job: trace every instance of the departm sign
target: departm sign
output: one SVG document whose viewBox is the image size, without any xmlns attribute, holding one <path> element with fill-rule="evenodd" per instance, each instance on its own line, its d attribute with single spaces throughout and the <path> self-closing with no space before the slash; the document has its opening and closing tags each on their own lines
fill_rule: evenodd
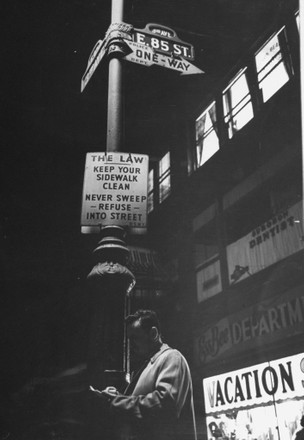
<svg viewBox="0 0 304 440">
<path fill-rule="evenodd" d="M 84 178 L 81 219 L 81 226 L 95 226 L 118 225 L 133 228 L 146 228 L 147 218 L 147 195 L 148 173 L 148 156 L 139 154 L 115 152 L 116 153 L 87 153 Z"/>
<path fill-rule="evenodd" d="M 144 29 L 134 29 L 133 34 L 133 41 L 136 43 L 142 44 L 150 47 L 157 52 L 167 55 L 180 56 L 185 59 L 190 60 L 194 60 L 194 49 L 192 45 L 181 40 L 177 36 L 174 30 L 167 27 L 156 24 L 147 24 Z"/>
</svg>

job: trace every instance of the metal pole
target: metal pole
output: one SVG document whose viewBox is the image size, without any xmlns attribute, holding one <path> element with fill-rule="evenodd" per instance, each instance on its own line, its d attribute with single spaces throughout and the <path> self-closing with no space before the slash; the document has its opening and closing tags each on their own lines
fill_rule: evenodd
<svg viewBox="0 0 304 440">
<path fill-rule="evenodd" d="M 129 251 L 125 243 L 126 232 L 122 226 L 116 225 L 106 225 L 101 227 L 101 239 L 94 251 L 96 258 L 96 264 L 88 276 L 89 283 L 91 291 L 93 316 L 91 332 L 91 341 L 89 353 L 91 375 L 96 384 L 97 388 L 113 385 L 111 375 L 115 374 L 117 381 L 125 378 L 127 342 L 124 332 L 124 319 L 126 311 L 126 296 L 135 283 L 134 276 L 126 266 Z M 124 0 L 112 0 L 111 23 L 107 35 L 109 43 L 108 52 L 109 60 L 107 142 L 106 152 L 117 152 L 122 151 L 123 111 L 122 100 L 123 96 L 122 83 L 123 77 L 121 58 L 124 54 L 124 47 L 121 35 L 125 29 L 129 29 L 130 25 L 123 24 L 123 14 Z"/>
<path fill-rule="evenodd" d="M 121 151 L 122 147 L 123 121 L 123 104 L 122 81 L 122 62 L 117 55 L 110 59 L 109 64 L 108 95 L 108 107 L 107 130 L 107 136 L 106 151 L 110 152 Z M 111 23 L 119 23 L 123 21 L 124 0 L 112 0 L 111 15 Z"/>
<path fill-rule="evenodd" d="M 101 229 L 101 238 L 94 252 L 96 263 L 88 277 L 93 305 L 92 309 L 94 317 L 91 330 L 91 343 L 89 353 L 91 375 L 96 384 L 97 388 L 107 386 L 109 372 L 122 373 L 126 363 L 125 356 L 126 345 L 124 332 L 125 298 L 129 288 L 134 286 L 134 275 L 126 268 L 127 256 L 129 251 L 125 244 L 126 232 L 122 226 L 116 225 L 103 225 Z M 118 152 L 122 150 L 122 127 L 123 123 L 122 92 L 122 63 L 121 58 L 124 54 L 120 29 L 123 27 L 123 6 L 124 0 L 112 0 L 111 23 L 107 35 L 109 41 L 108 54 L 109 58 L 108 103 L 108 109 L 107 152 Z"/>
<path fill-rule="evenodd" d="M 92 309 L 88 356 L 88 375 L 91 385 L 100 389 L 113 385 L 122 390 L 126 383 L 126 351 L 127 345 L 124 329 L 124 318 L 126 311 L 126 296 L 135 283 L 134 275 L 126 268 L 127 255 L 129 251 L 124 242 L 125 232 L 121 226 L 115 225 L 108 225 L 101 228 L 101 239 L 94 251 L 97 262 L 88 276 L 88 281 L 90 289 Z M 123 51 L 120 38 L 110 37 L 108 50 L 109 62 L 107 129 L 106 152 L 118 152 L 123 150 L 123 68 L 121 58 Z M 104 438 L 108 440 L 116 440 L 117 436 L 114 419 L 106 412 L 105 408 L 99 407 L 96 401 L 92 401 L 88 406 L 88 432 L 89 440 Z M 112 0 L 111 11 L 111 23 L 109 35 L 114 34 L 123 22 L 123 16 L 124 0 Z"/>
<path fill-rule="evenodd" d="M 301 99 L 301 118 L 302 140 L 302 198 L 302 217 L 301 221 L 302 229 L 302 241 L 304 238 L 304 231 L 303 233 L 304 227 L 304 83 L 303 79 L 304 65 L 304 12 L 303 3 L 299 2 L 299 26 L 300 48 L 300 77 Z"/>
</svg>

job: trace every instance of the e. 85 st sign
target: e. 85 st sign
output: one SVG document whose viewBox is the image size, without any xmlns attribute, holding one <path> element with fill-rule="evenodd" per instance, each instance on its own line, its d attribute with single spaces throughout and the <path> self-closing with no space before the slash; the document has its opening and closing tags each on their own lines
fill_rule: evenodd
<svg viewBox="0 0 304 440">
<path fill-rule="evenodd" d="M 184 58 L 190 60 L 194 60 L 194 49 L 192 45 L 181 40 L 177 37 L 176 33 L 172 29 L 162 26 L 155 24 L 147 24 L 144 29 L 134 29 L 133 34 L 133 41 L 150 47 L 157 52 L 168 55 L 171 55 Z"/>
</svg>

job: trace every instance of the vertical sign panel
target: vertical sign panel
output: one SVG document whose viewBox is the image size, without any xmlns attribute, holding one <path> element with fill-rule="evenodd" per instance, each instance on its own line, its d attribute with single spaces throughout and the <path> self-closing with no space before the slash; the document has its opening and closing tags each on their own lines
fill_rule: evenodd
<svg viewBox="0 0 304 440">
<path fill-rule="evenodd" d="M 148 156 L 140 154 L 115 152 L 107 153 L 87 153 L 84 178 L 81 219 L 81 227 L 116 225 L 133 228 L 146 228 L 147 224 L 147 197 L 148 175 Z"/>
</svg>

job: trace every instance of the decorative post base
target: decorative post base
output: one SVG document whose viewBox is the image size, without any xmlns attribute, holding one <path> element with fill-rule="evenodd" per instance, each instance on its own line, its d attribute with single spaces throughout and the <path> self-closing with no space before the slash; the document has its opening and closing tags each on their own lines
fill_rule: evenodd
<svg viewBox="0 0 304 440">
<path fill-rule="evenodd" d="M 112 385 L 121 390 L 126 386 L 126 340 L 124 319 L 126 314 L 126 297 L 135 284 L 135 277 L 125 265 L 129 251 L 124 242 L 126 233 L 122 227 L 116 226 L 108 226 L 101 229 L 102 237 L 94 251 L 97 262 L 87 277 L 90 293 L 91 316 L 90 321 L 88 356 L 88 379 L 93 387 L 101 390 L 108 386 Z M 92 401 L 88 423 L 91 431 L 90 437 L 95 438 L 100 434 L 111 431 L 111 421 L 108 415 L 100 408 L 98 402 Z"/>
</svg>

